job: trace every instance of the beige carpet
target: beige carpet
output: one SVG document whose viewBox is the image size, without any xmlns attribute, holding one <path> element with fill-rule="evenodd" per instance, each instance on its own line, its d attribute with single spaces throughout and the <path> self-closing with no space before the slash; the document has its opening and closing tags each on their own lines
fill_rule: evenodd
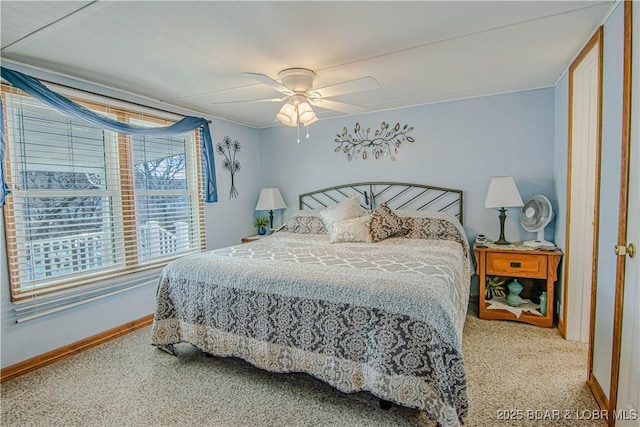
<svg viewBox="0 0 640 427">
<path fill-rule="evenodd" d="M 149 346 L 150 332 L 149 327 L 3 384 L 1 391 L 1 426 L 31 425 L 46 426 L 140 426 L 144 425 L 213 426 L 427 426 L 434 425 L 421 412 L 395 407 L 387 412 L 379 408 L 377 399 L 366 393 L 345 395 L 304 374 L 273 374 L 261 371 L 239 360 L 206 357 L 189 345 L 179 345 L 180 357 L 174 357 Z M 587 345 L 563 340 L 556 329 L 545 329 L 513 322 L 480 320 L 470 313 L 464 331 L 464 351 L 469 393 L 469 426 L 523 425 L 605 425 L 576 418 L 586 411 L 596 410 L 597 406 L 585 383 L 587 354 Z M 502 421 L 497 418 L 505 414 L 524 419 L 517 421 Z M 559 411 L 561 420 L 535 419 L 545 415 L 555 419 L 554 410 Z"/>
</svg>

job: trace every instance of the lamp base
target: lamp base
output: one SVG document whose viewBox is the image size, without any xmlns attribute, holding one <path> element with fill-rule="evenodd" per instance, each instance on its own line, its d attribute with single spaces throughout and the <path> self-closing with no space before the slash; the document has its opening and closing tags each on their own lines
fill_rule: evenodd
<svg viewBox="0 0 640 427">
<path fill-rule="evenodd" d="M 501 245 L 509 245 L 510 243 L 505 238 L 504 232 L 504 228 L 506 216 L 506 210 L 504 207 L 499 209 L 500 213 L 499 217 L 500 221 L 500 236 L 498 240 L 494 242 L 494 244 Z"/>
<path fill-rule="evenodd" d="M 494 242 L 493 243 L 497 245 L 509 245 L 512 243 L 505 240 L 505 239 L 501 237 L 501 238 Z"/>
</svg>

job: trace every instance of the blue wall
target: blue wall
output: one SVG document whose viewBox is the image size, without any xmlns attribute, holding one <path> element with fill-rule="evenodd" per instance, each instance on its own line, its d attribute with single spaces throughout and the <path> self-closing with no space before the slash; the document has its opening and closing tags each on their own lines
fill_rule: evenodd
<svg viewBox="0 0 640 427">
<path fill-rule="evenodd" d="M 284 214 L 285 218 L 296 210 L 298 194 L 325 187 L 344 183 L 376 180 L 421 183 L 464 190 L 465 204 L 464 223 L 469 239 L 474 239 L 477 234 L 485 234 L 492 239 L 497 239 L 499 234 L 498 210 L 484 208 L 484 201 L 491 177 L 503 175 L 513 176 L 524 200 L 536 194 L 544 194 L 557 206 L 554 183 L 554 90 L 550 88 L 434 104 L 350 117 L 319 121 L 310 127 L 311 138 L 296 144 L 296 129 L 282 126 L 261 130 L 260 137 L 261 178 L 263 186 L 279 187 L 289 207 Z M 351 131 L 357 121 L 364 127 L 378 128 L 383 120 L 393 125 L 398 122 L 414 126 L 415 143 L 402 145 L 395 162 L 388 158 L 348 161 L 345 153 L 334 153 L 336 133 L 341 133 L 344 125 Z M 516 241 L 531 239 L 534 235 L 523 230 L 519 222 L 519 208 L 512 208 L 507 213 L 506 234 L 507 240 Z M 553 224 L 547 230 L 547 239 L 553 239 Z"/>
</svg>

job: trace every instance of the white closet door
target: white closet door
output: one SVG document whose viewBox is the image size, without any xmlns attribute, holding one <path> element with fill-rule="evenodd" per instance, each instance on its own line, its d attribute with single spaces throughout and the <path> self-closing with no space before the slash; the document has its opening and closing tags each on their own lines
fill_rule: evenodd
<svg viewBox="0 0 640 427">
<path fill-rule="evenodd" d="M 598 167 L 598 158 L 600 138 L 600 95 L 601 89 L 600 72 L 599 43 L 595 43 L 572 70 L 571 124 L 570 183 L 568 198 L 570 200 L 568 240 L 566 247 L 571 249 L 567 255 L 564 286 L 566 287 L 566 313 L 565 322 L 567 339 L 588 342 L 589 336 L 591 301 L 591 289 L 593 277 L 593 258 Z"/>
</svg>

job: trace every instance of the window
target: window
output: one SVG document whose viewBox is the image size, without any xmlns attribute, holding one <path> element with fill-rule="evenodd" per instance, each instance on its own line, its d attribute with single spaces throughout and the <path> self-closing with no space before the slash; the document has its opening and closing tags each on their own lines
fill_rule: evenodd
<svg viewBox="0 0 640 427">
<path fill-rule="evenodd" d="M 90 283 L 107 277 L 159 266 L 179 256 L 204 249 L 200 179 L 199 139 L 196 131 L 176 137 L 133 137 L 100 129 L 83 121 L 69 117 L 10 87 L 3 86 L 2 100 L 5 104 L 7 179 L 12 189 L 5 208 L 5 222 L 12 296 L 14 300 Z M 74 99 L 86 107 L 120 121 L 142 126 L 167 126 L 169 121 L 141 113 Z"/>
</svg>

